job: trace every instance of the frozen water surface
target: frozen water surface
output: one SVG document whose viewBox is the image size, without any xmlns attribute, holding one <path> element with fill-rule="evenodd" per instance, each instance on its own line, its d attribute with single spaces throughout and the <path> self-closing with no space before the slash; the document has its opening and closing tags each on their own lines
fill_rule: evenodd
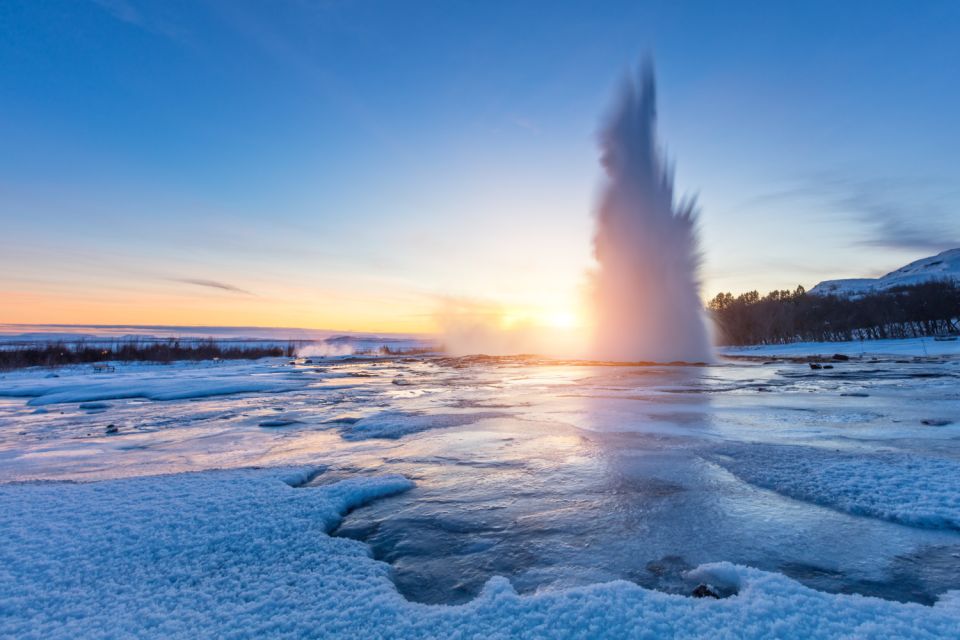
<svg viewBox="0 0 960 640">
<path fill-rule="evenodd" d="M 689 594 L 697 582 L 685 572 L 704 563 L 727 561 L 785 575 L 818 590 L 929 604 L 960 583 L 960 359 L 949 354 L 919 359 L 883 355 L 833 362 L 833 369 L 811 370 L 806 362 L 739 360 L 708 366 L 618 366 L 521 358 L 462 358 L 328 359 L 294 365 L 282 360 L 222 364 L 118 365 L 115 373 L 93 374 L 86 368 L 11 373 L 0 376 L 0 480 L 90 480 L 252 466 L 322 465 L 326 472 L 303 476 L 309 487 L 362 476 L 399 474 L 414 481 L 415 487 L 347 514 L 335 534 L 369 543 L 375 557 L 390 564 L 390 576 L 407 599 L 428 603 L 462 603 L 477 597 L 492 576 L 505 576 L 521 595 L 623 579 L 663 592 Z"/>
</svg>

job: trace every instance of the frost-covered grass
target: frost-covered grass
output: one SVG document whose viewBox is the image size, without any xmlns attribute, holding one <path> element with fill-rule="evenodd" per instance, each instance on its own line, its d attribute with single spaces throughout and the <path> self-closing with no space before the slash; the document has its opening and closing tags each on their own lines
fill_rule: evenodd
<svg viewBox="0 0 960 640">
<path fill-rule="evenodd" d="M 948 593 L 933 607 L 813 591 L 781 575 L 723 563 L 701 566 L 692 577 L 738 593 L 724 600 L 697 599 L 651 591 L 623 581 L 519 597 L 504 578 L 491 580 L 478 598 L 464 606 L 428 606 L 406 602 L 389 581 L 387 565 L 374 561 L 363 544 L 327 535 L 347 510 L 410 487 L 403 477 L 356 478 L 314 488 L 293 488 L 312 474 L 302 470 L 234 470 L 78 484 L 49 483 L 0 485 L 0 622 L 0 636 L 14 638 L 195 638 L 199 637 L 268 638 L 759 638 L 782 637 L 825 638 L 955 637 L 960 624 L 960 593 Z"/>
</svg>

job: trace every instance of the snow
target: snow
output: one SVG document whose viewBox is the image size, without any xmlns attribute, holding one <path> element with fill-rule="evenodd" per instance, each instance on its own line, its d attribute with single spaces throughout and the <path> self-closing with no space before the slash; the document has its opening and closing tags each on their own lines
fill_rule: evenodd
<svg viewBox="0 0 960 640">
<path fill-rule="evenodd" d="M 161 401 L 177 400 L 244 393 L 280 393 L 302 388 L 310 381 L 294 372 L 277 368 L 258 371 L 257 375 L 250 374 L 251 362 L 213 367 L 200 365 L 191 367 L 188 362 L 165 366 L 125 366 L 118 364 L 115 372 L 91 374 L 89 368 L 74 367 L 60 377 L 37 380 L 27 372 L 14 373 L 0 379 L 0 397 L 28 397 L 30 406 L 38 406 L 63 403 L 82 403 L 93 409 L 92 404 L 98 401 L 139 398 Z"/>
<path fill-rule="evenodd" d="M 737 346 L 720 347 L 719 352 L 723 355 L 735 355 L 769 357 L 779 356 L 788 357 L 818 356 L 829 357 L 836 354 L 851 356 L 890 356 L 913 357 L 940 356 L 960 356 L 960 340 L 952 341 L 938 341 L 930 337 L 891 339 L 839 342 L 799 342 L 784 344 Z"/>
<path fill-rule="evenodd" d="M 385 411 L 359 420 L 343 428 L 345 438 L 355 440 L 374 438 L 388 438 L 395 439 L 410 434 L 432 429 L 447 428 L 472 424 L 481 420 L 502 415 L 494 412 L 448 413 L 434 413 L 430 414 L 413 412 Z"/>
<path fill-rule="evenodd" d="M 0 538 L 0 637 L 719 637 L 955 637 L 960 624 L 960 450 L 959 358 L 950 354 L 903 363 L 854 359 L 828 371 L 811 371 L 805 363 L 728 361 L 705 367 L 607 366 L 514 359 L 335 361 L 300 367 L 278 359 L 222 364 L 120 365 L 114 374 L 95 374 L 87 367 L 11 372 L 0 376 Z M 733 596 L 719 600 L 686 597 L 701 581 Z M 920 351 L 915 340 L 880 345 L 898 358 Z M 832 356 L 839 344 L 799 347 Z"/>
<path fill-rule="evenodd" d="M 848 513 L 886 519 L 916 527 L 960 529 L 960 460 L 886 452 L 873 453 L 836 451 L 804 446 L 774 446 L 754 443 L 750 445 L 718 450 L 714 459 L 724 468 L 751 483 L 797 499 L 814 502 Z"/>
<path fill-rule="evenodd" d="M 388 566 L 371 558 L 364 544 L 328 535 L 349 509 L 411 488 L 409 480 L 394 476 L 356 478 L 310 488 L 294 488 L 286 481 L 315 471 L 272 469 L 220 471 L 86 483 L 32 483 L 0 486 L 0 511 L 17 516 L 0 519 L 0 636 L 28 639 L 135 637 L 146 638 L 247 637 L 305 638 L 511 638 L 515 637 L 610 638 L 754 638 L 787 637 L 822 638 L 953 637 L 960 626 L 960 593 L 947 593 L 932 607 L 852 595 L 832 595 L 812 590 L 784 576 L 726 563 L 710 563 L 694 570 L 691 578 L 732 589 L 737 594 L 721 600 L 692 598 L 647 590 L 625 580 L 520 597 L 505 578 L 493 578 L 476 599 L 462 606 L 430 606 L 407 602 L 390 583 Z"/>
<path fill-rule="evenodd" d="M 362 333 L 346 334 L 325 330 L 297 328 L 220 326 L 142 325 L 45 325 L 0 323 L 0 343 L 13 342 L 30 342 L 118 340 L 159 340 L 176 339 L 184 341 L 199 340 L 212 340 L 235 343 L 258 343 L 271 342 L 283 346 L 292 341 L 321 342 L 366 341 L 376 346 L 392 342 L 424 340 L 424 336 L 413 334 L 380 334 Z"/>
<path fill-rule="evenodd" d="M 434 336 L 415 334 L 375 334 L 367 333 L 343 334 L 321 330 L 290 328 L 197 326 L 103 325 L 29 325 L 0 323 L 0 349 L 39 345 L 60 342 L 70 345 L 99 346 L 110 347 L 118 343 L 131 342 L 146 344 L 174 339 L 185 345 L 213 341 L 225 347 L 275 347 L 283 349 L 292 344 L 304 357 L 328 357 L 347 356 L 358 352 L 374 353 L 385 345 L 394 351 L 423 350 L 437 350 L 439 346 Z"/>
<path fill-rule="evenodd" d="M 918 260 L 878 278 L 865 278 L 829 280 L 821 282 L 810 290 L 810 294 L 823 295 L 857 296 L 886 290 L 897 287 L 914 285 L 933 280 L 951 280 L 960 281 L 960 248 L 943 251 L 939 254 Z"/>
</svg>

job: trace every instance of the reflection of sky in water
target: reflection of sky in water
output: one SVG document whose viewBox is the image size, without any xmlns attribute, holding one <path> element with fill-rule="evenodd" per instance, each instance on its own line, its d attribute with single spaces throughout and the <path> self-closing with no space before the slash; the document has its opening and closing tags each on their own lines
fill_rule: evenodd
<svg viewBox="0 0 960 640">
<path fill-rule="evenodd" d="M 347 519 L 339 534 L 364 539 L 373 546 L 376 556 L 393 564 L 398 587 L 411 598 L 436 603 L 471 599 L 491 575 L 508 575 L 520 592 L 623 578 L 651 587 L 680 591 L 693 588 L 682 580 L 681 570 L 721 558 L 786 573 L 828 590 L 870 593 L 900 598 L 929 598 L 928 586 L 888 574 L 897 557 L 924 545 L 958 545 L 958 536 L 949 532 L 930 532 L 850 515 L 788 499 L 741 482 L 719 467 L 701 459 L 696 445 L 655 434 L 557 434 L 555 424 L 524 422 L 522 436 L 506 421 L 490 421 L 457 432 L 433 433 L 389 459 L 374 458 L 351 467 L 350 472 L 387 468 L 417 478 L 415 490 L 359 511 Z"/>
<path fill-rule="evenodd" d="M 521 593 L 620 578 L 669 591 L 690 592 L 682 570 L 704 562 L 727 560 L 787 574 L 817 588 L 931 602 L 935 595 L 960 584 L 960 535 L 848 514 L 753 486 L 727 470 L 726 459 L 748 460 L 755 447 L 792 444 L 824 451 L 899 451 L 957 459 L 956 427 L 920 427 L 922 418 L 957 418 L 956 364 L 844 364 L 830 373 L 813 373 L 803 364 L 735 364 L 706 367 L 640 367 L 531 364 L 506 358 L 475 361 L 320 363 L 301 367 L 265 363 L 224 365 L 229 376 L 293 377 L 304 384 L 284 394 L 248 394 L 164 402 L 109 400 L 107 409 L 82 410 L 77 403 L 50 406 L 48 413 L 36 413 L 20 399 L 0 399 L 0 478 L 94 478 L 248 465 L 327 464 L 316 484 L 358 473 L 400 472 L 417 481 L 415 490 L 362 508 L 347 517 L 339 533 L 368 541 L 377 557 L 391 563 L 398 587 L 413 600 L 453 603 L 470 599 L 491 575 L 507 575 Z M 258 426 L 279 416 L 299 422 L 281 429 Z M 392 439 L 359 439 L 387 425 Z M 121 424 L 121 436 L 104 437 L 103 424 Z"/>
</svg>

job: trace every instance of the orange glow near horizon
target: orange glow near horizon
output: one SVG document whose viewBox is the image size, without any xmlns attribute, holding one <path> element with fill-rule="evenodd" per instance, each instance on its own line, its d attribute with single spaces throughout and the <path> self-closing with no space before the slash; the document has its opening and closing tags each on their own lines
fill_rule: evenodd
<svg viewBox="0 0 960 640">
<path fill-rule="evenodd" d="M 57 295 L 17 292 L 0 292 L 3 305 L 0 311 L 0 322 L 8 324 L 223 326 L 248 326 L 338 330 L 377 333 L 433 333 L 437 327 L 430 316 L 400 315 L 388 308 L 376 309 L 374 304 L 352 305 L 350 309 L 333 305 L 296 303 L 290 304 L 245 300 L 235 301 L 214 297 L 203 301 L 191 296 L 130 295 L 122 298 L 99 296 L 94 300 L 84 295 Z"/>
<path fill-rule="evenodd" d="M 441 334 L 449 327 L 438 299 L 424 296 L 379 296 L 369 293 L 350 297 L 317 295 L 305 296 L 288 295 L 268 298 L 216 294 L 204 295 L 147 291 L 99 292 L 95 293 L 0 291 L 0 324 L 221 326 L 282 327 L 353 332 Z M 570 332 L 584 330 L 584 315 L 573 304 L 549 300 L 536 304 L 505 307 L 491 303 L 477 304 L 456 316 L 485 324 L 492 331 L 525 331 L 538 330 Z"/>
</svg>

